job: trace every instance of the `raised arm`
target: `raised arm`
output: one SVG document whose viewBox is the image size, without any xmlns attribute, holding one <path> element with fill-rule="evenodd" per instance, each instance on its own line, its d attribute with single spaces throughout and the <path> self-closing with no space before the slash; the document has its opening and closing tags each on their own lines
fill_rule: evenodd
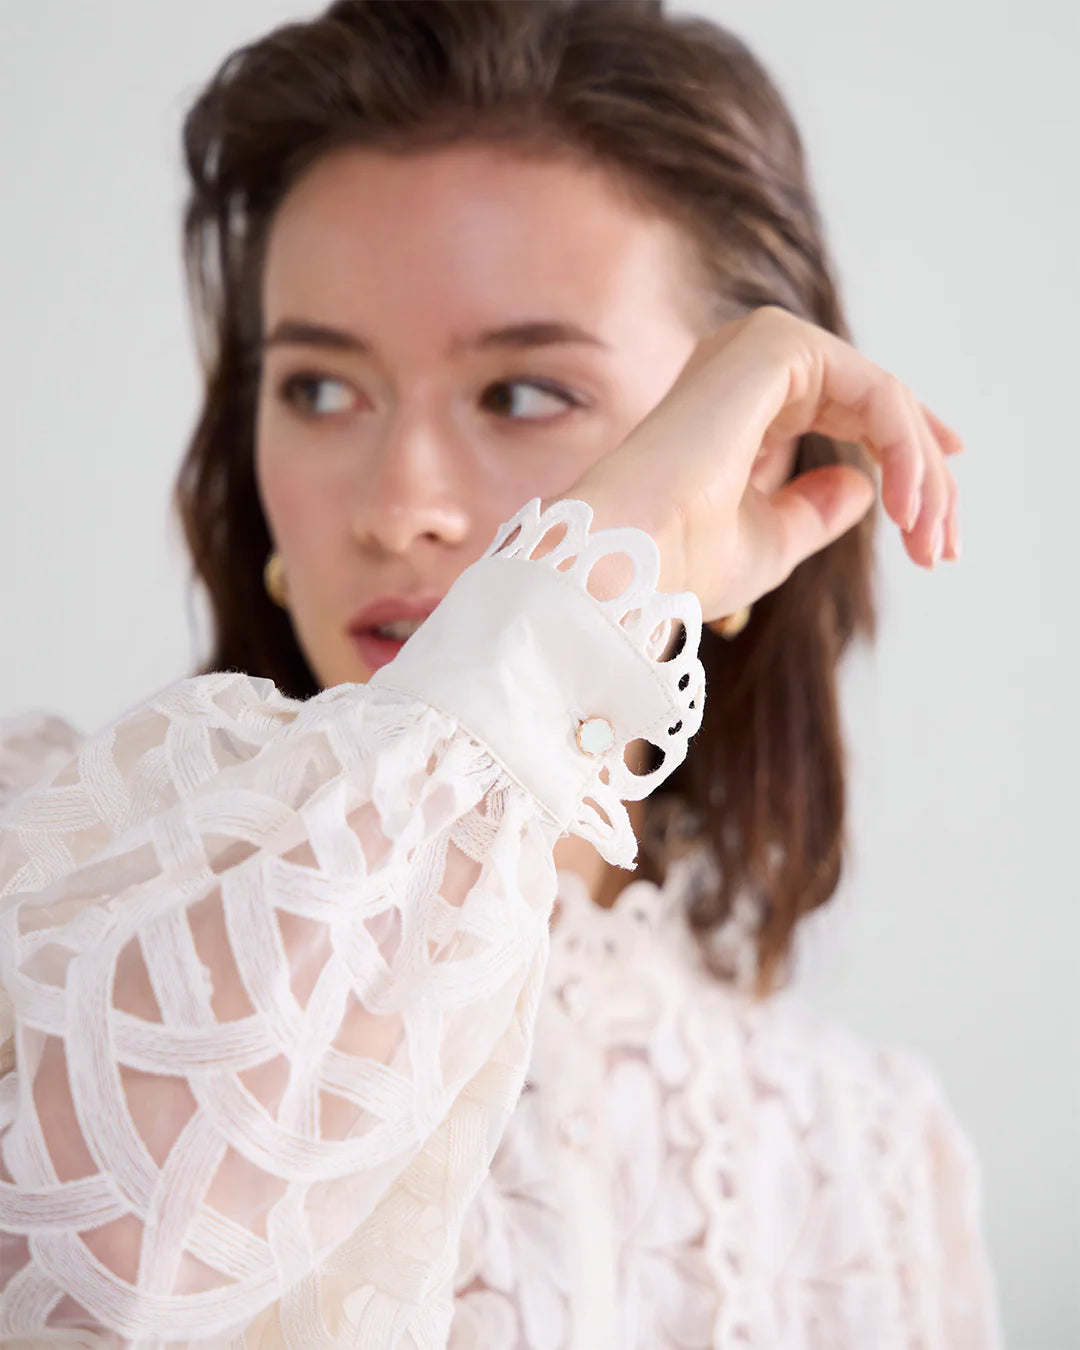
<svg viewBox="0 0 1080 1350">
<path fill-rule="evenodd" d="M 383 1323 L 449 1314 L 449 1283 L 461 1215 L 484 1175 L 523 1083 L 546 958 L 556 839 L 567 830 L 590 839 L 608 860 L 629 867 L 636 849 L 622 800 L 641 798 L 680 762 L 704 707 L 697 598 L 656 593 L 658 550 L 640 529 L 588 532 L 589 506 L 564 500 L 541 516 L 535 499 L 505 526 L 397 657 L 365 686 L 339 685 L 302 704 L 281 697 L 270 683 L 227 672 L 181 681 L 90 740 L 51 782 L 17 798 L 2 816 L 0 961 L 11 1008 L 5 1040 L 0 1207 L 3 1335 L 28 1335 L 59 1326 L 178 1341 L 308 1325 L 311 1344 L 348 1324 L 354 1343 L 390 1344 Z M 635 577 L 620 597 L 599 600 L 586 588 L 590 571 L 613 548 L 627 551 Z M 666 758 L 654 775 L 635 780 L 621 756 L 638 736 L 655 742 Z M 660 661 L 679 621 L 687 632 L 678 654 Z"/>
<path fill-rule="evenodd" d="M 636 848 L 622 801 L 643 797 L 681 762 L 704 705 L 699 626 L 754 601 L 864 516 L 877 494 L 869 475 L 846 463 L 800 473 L 770 495 L 754 487 L 753 468 L 807 430 L 864 442 L 884 470 L 883 497 L 912 557 L 932 567 L 955 528 L 956 488 L 944 461 L 962 442 L 897 381 L 831 333 L 768 305 L 704 338 L 668 394 L 634 431 L 539 516 L 536 498 L 506 525 L 402 651 L 365 686 L 338 686 L 302 705 L 280 697 L 269 683 L 228 674 L 182 682 L 90 741 L 50 785 L 17 798 L 0 818 L 0 975 L 8 993 L 0 1094 L 1 1336 L 18 1337 L 50 1324 L 114 1328 L 122 1337 L 226 1337 L 276 1318 L 278 1342 L 316 1345 L 329 1327 L 360 1344 L 433 1343 L 449 1323 L 455 1234 L 523 1084 L 554 896 L 553 842 L 566 830 L 590 839 L 609 861 L 628 867 Z M 654 774 L 634 780 L 622 756 L 636 738 L 652 740 L 665 756 Z M 598 556 L 610 544 L 630 553 L 634 575 Z M 668 650 L 672 617 L 688 630 L 674 657 Z"/>
</svg>

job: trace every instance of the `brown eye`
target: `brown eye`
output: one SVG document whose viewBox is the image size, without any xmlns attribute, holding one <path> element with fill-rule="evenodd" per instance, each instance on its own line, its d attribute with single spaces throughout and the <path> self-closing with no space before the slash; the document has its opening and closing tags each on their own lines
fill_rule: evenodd
<svg viewBox="0 0 1080 1350">
<path fill-rule="evenodd" d="M 580 406 L 580 402 L 568 391 L 557 385 L 531 380 L 497 381 L 486 388 L 480 400 L 483 409 L 499 416 L 515 420 L 541 420 L 565 412 L 568 408 Z"/>
<path fill-rule="evenodd" d="M 280 385 L 279 395 L 283 402 L 305 414 L 317 417 L 346 411 L 355 404 L 355 396 L 347 383 L 336 378 L 308 372 L 299 372 L 287 377 Z"/>
</svg>

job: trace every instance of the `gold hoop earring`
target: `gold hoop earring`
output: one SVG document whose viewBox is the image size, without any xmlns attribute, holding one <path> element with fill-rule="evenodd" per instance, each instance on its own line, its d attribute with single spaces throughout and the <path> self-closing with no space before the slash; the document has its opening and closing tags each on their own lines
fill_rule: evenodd
<svg viewBox="0 0 1080 1350">
<path fill-rule="evenodd" d="M 732 614 L 714 622 L 711 626 L 724 638 L 730 640 L 739 634 L 745 627 L 750 617 L 752 605 L 748 605 Z"/>
<path fill-rule="evenodd" d="M 263 576 L 264 587 L 272 600 L 281 608 L 287 608 L 288 596 L 283 558 L 275 550 L 268 557 L 264 567 Z"/>
</svg>

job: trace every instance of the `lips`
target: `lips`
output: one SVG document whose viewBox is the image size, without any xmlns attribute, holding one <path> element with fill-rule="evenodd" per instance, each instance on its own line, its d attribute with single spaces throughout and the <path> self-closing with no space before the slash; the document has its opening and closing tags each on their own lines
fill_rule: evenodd
<svg viewBox="0 0 1080 1350">
<path fill-rule="evenodd" d="M 368 669 L 374 671 L 394 658 L 408 639 L 398 639 L 382 636 L 375 631 L 378 627 L 399 620 L 425 620 L 444 597 L 430 594 L 421 596 L 393 596 L 381 597 L 362 608 L 349 622 L 348 631 Z"/>
</svg>

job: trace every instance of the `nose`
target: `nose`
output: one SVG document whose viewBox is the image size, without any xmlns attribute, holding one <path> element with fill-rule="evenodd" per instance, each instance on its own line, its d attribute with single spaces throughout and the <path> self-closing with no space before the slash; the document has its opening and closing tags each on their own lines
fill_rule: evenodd
<svg viewBox="0 0 1080 1350">
<path fill-rule="evenodd" d="M 456 547 L 469 536 L 472 520 L 466 456 L 450 432 L 434 425 L 432 418 L 400 411 L 390 424 L 373 453 L 363 458 L 352 514 L 352 529 L 359 546 L 375 555 L 404 555 L 420 541 Z"/>
</svg>

